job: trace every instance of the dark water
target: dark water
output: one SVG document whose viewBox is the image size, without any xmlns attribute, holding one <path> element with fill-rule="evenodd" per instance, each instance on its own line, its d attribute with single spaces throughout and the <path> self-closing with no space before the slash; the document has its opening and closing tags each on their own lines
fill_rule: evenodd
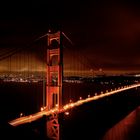
<svg viewBox="0 0 140 140">
<path fill-rule="evenodd" d="M 0 118 L 2 120 L 10 120 L 19 117 L 21 112 L 25 114 L 26 115 L 36 112 L 40 110 L 40 106 L 42 106 L 43 100 L 42 84 L 40 83 L 10 83 L 6 82 L 8 83 L 0 83 L 0 109 L 1 113 Z"/>
<path fill-rule="evenodd" d="M 87 140 L 108 140 L 112 140 L 111 139 L 105 137 L 110 129 L 112 128 L 128 115 L 132 111 L 140 105 L 140 89 L 137 88 L 110 96 L 103 99 L 82 105 L 71 110 L 69 110 L 70 113 L 67 117 L 65 114 L 61 114 L 59 118 L 61 130 L 60 128 L 61 140 L 78 140 L 82 139 Z M 24 112 L 26 115 L 40 111 L 40 108 L 43 104 L 43 84 L 41 83 L 0 83 L 0 105 L 1 113 L 0 118 L 2 124 L 4 120 L 6 122 L 13 119 L 19 117 L 20 112 Z M 0 124 L 0 134 L 2 134 L 1 129 L 11 133 L 16 135 L 18 132 L 20 135 L 17 139 L 20 139 L 21 135 L 24 135 L 23 139 L 29 139 L 27 138 L 42 140 L 46 140 L 44 129 L 44 121 L 41 120 L 36 122 L 18 127 L 18 129 L 14 130 L 9 126 L 2 128 Z M 74 97 L 73 100 L 77 100 L 80 96 L 87 97 L 88 93 L 93 94 L 102 90 L 104 91 L 109 88 L 116 88 L 114 87 L 105 86 L 97 85 L 92 86 L 89 84 L 70 84 L 68 85 L 64 84 L 64 96 L 63 94 L 64 103 L 68 102 L 70 98 Z M 133 134 L 137 134 L 137 128 L 139 127 L 134 127 Z M 135 139 L 129 139 L 131 140 L 136 140 L 134 135 L 130 137 Z M 114 132 L 110 134 L 114 135 Z M 138 120 L 136 116 L 136 121 Z M 119 129 L 123 127 L 122 125 Z M 112 138 L 112 139 L 117 140 Z M 128 139 L 123 139 L 126 140 Z"/>
<path fill-rule="evenodd" d="M 20 113 L 24 113 L 24 115 L 26 115 L 38 112 L 43 105 L 43 82 L 33 83 L 26 83 L 6 82 L 0 82 L 0 112 L 1 110 L 0 120 L 3 120 L 8 121 L 16 118 L 20 116 Z M 102 90 L 103 91 L 106 92 L 106 89 L 113 89 L 116 87 L 114 86 L 118 87 L 121 85 L 115 85 L 109 86 L 111 85 L 105 85 L 89 83 L 81 83 L 77 84 L 73 83 L 64 83 L 63 86 L 63 104 L 69 103 L 70 99 L 74 102 L 75 101 L 79 100 L 80 95 L 83 98 L 87 98 L 88 94 L 93 95 L 96 93 L 100 94 Z"/>
<path fill-rule="evenodd" d="M 139 106 L 123 119 L 118 123 L 108 130 L 105 134 L 103 138 L 103 140 L 139 140 L 140 138 L 140 132 L 139 134 L 140 128 L 140 106 Z"/>
<path fill-rule="evenodd" d="M 62 134 L 61 132 L 63 140 L 70 140 L 75 139 L 75 140 L 79 139 L 92 140 L 102 140 L 106 134 L 113 126 L 117 124 L 123 119 L 132 111 L 136 109 L 140 104 L 140 90 L 138 89 L 134 89 L 132 90 L 126 91 L 117 94 L 100 100 L 85 104 L 74 109 L 70 111 L 70 115 L 68 116 L 64 116 L 64 120 L 61 124 L 63 125 Z M 119 126 L 121 128 L 117 127 L 121 133 L 116 133 L 115 132 L 116 130 L 115 128 L 114 131 L 111 131 L 110 135 L 114 135 L 116 134 L 116 137 L 118 137 L 117 135 L 121 134 L 123 135 L 119 137 L 125 139 L 117 139 L 120 140 L 137 140 L 136 137 L 138 131 L 139 130 L 135 129 L 139 127 L 133 127 L 134 129 L 130 130 L 136 135 L 131 136 L 131 139 L 127 139 L 127 136 L 123 138 L 124 133 L 121 130 L 123 130 L 124 125 Z M 139 124 L 140 120 L 136 117 L 139 117 L 138 114 L 135 118 L 135 124 Z M 104 140 L 118 140 L 113 137 L 110 137 L 113 139 L 109 139 L 109 137 L 108 137 Z M 131 120 L 128 122 L 131 123 Z"/>
</svg>

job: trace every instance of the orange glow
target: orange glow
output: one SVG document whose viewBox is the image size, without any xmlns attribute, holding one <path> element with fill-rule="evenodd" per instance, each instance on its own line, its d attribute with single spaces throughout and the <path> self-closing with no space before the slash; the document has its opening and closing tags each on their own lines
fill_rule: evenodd
<svg viewBox="0 0 140 140">
<path fill-rule="evenodd" d="M 68 110 L 66 113 L 65 111 L 65 115 L 69 115 L 69 114 Z"/>
<path fill-rule="evenodd" d="M 51 110 L 52 113 L 54 113 L 54 110 Z"/>
<path fill-rule="evenodd" d="M 69 105 L 72 107 L 75 105 L 72 103 Z"/>
<path fill-rule="evenodd" d="M 69 108 L 69 105 L 68 104 L 63 107 L 65 109 Z"/>
</svg>

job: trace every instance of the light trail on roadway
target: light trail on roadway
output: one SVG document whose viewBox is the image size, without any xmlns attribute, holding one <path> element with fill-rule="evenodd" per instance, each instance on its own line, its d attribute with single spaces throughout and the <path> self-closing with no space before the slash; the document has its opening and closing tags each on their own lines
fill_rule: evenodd
<svg viewBox="0 0 140 140">
<path fill-rule="evenodd" d="M 108 92 L 93 96 L 92 97 L 88 96 L 89 97 L 85 99 L 81 99 L 75 102 L 71 103 L 69 103 L 63 106 L 62 109 L 58 109 L 58 107 L 56 107 L 52 109 L 47 111 L 48 110 L 44 110 L 34 114 L 18 118 L 9 122 L 9 124 L 14 125 L 12 126 L 17 126 L 22 124 L 29 123 L 38 119 L 45 115 L 48 116 L 54 113 L 58 113 L 56 114 L 60 113 L 68 111 L 68 110 L 81 105 L 85 103 L 86 103 L 96 100 L 112 95 L 117 93 L 120 92 L 131 89 L 136 88 L 140 86 L 140 84 L 135 84 L 133 85 L 125 86 L 112 91 Z"/>
</svg>

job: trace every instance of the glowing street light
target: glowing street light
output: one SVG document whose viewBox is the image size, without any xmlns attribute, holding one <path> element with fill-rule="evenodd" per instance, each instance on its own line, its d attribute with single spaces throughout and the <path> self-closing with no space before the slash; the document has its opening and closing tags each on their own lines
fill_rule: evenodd
<svg viewBox="0 0 140 140">
<path fill-rule="evenodd" d="M 70 100 L 70 104 L 72 102 L 71 98 Z"/>
<path fill-rule="evenodd" d="M 24 116 L 23 115 L 23 113 L 20 113 L 20 117 Z"/>
<path fill-rule="evenodd" d="M 90 98 L 90 94 L 89 93 L 88 98 Z"/>
<path fill-rule="evenodd" d="M 66 110 L 65 115 L 67 115 L 68 117 L 69 113 L 68 110 L 67 112 Z"/>
<path fill-rule="evenodd" d="M 39 109 L 42 111 L 45 109 L 42 107 Z"/>
</svg>

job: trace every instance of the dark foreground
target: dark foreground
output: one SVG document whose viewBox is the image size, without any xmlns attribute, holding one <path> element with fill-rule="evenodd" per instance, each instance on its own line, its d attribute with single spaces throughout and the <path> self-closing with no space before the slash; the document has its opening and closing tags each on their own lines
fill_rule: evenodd
<svg viewBox="0 0 140 140">
<path fill-rule="evenodd" d="M 132 113 L 125 119 L 123 119 L 140 105 L 140 89 L 134 89 L 132 90 L 127 91 L 110 96 L 100 100 L 85 104 L 69 111 L 70 113 L 68 116 L 64 114 L 60 114 L 60 123 L 61 127 L 60 131 L 61 137 L 62 140 L 81 140 L 79 139 L 86 140 L 139 140 L 140 138 L 139 130 L 140 126 L 140 110 L 138 109 Z M 39 140 L 43 140 L 47 139 L 46 136 L 46 131 L 47 131 L 45 127 L 46 121 L 45 117 L 44 117 L 39 120 L 35 122 L 16 127 L 11 126 L 6 123 L 1 123 L 0 130 L 0 139 L 3 140 L 9 139 L 17 140 L 21 139 L 25 140 L 28 139 Z"/>
</svg>

